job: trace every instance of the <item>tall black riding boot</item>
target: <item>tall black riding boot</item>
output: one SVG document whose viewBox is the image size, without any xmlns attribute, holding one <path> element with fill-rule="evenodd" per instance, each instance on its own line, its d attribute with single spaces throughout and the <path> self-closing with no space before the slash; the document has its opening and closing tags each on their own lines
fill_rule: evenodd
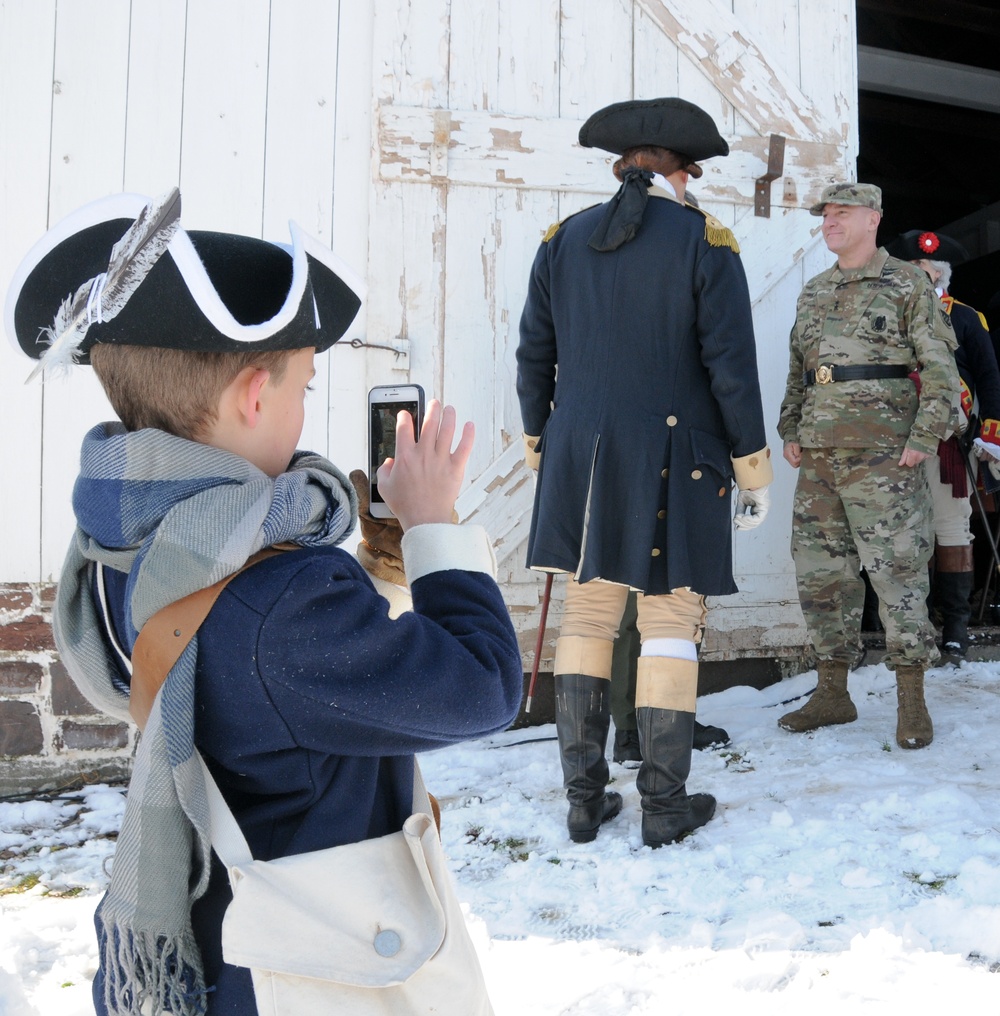
<svg viewBox="0 0 1000 1016">
<path fill-rule="evenodd" d="M 608 680 L 580 674 L 557 674 L 554 680 L 557 730 L 564 781 L 569 807 L 567 822 L 570 838 L 574 842 L 589 842 L 595 839 L 601 824 L 615 817 L 621 811 L 622 799 L 619 794 L 605 791 L 610 777 L 605 752 L 610 723 L 609 698 L 610 684 Z"/>
<path fill-rule="evenodd" d="M 638 728 L 643 760 L 636 782 L 642 801 L 642 837 L 645 845 L 654 848 L 671 843 L 708 822 L 714 815 L 717 800 L 709 794 L 688 795 L 685 786 L 690 770 L 695 713 L 641 706 L 637 710 Z"/>
<path fill-rule="evenodd" d="M 971 614 L 970 599 L 973 581 L 973 555 L 971 545 L 953 547 L 938 546 L 935 553 L 936 567 L 934 582 L 938 608 L 942 618 L 942 652 L 947 662 L 957 662 L 965 657 L 968 646 L 968 622 Z"/>
</svg>

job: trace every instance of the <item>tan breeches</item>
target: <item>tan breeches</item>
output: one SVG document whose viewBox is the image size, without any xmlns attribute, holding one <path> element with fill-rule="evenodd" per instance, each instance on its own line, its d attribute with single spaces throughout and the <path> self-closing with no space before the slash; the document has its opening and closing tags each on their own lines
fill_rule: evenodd
<svg viewBox="0 0 1000 1016">
<path fill-rule="evenodd" d="M 628 587 L 601 581 L 580 583 L 570 580 L 568 584 L 560 636 L 557 642 L 554 674 L 580 674 L 607 679 L 611 677 L 613 644 L 617 637 L 628 594 Z M 650 596 L 639 594 L 637 600 L 637 624 L 642 644 L 653 639 L 676 639 L 695 644 L 700 643 L 706 615 L 705 598 L 686 588 L 678 588 L 669 594 Z M 638 661 L 636 707 L 646 706 L 694 712 L 697 692 L 697 661 L 643 653 Z"/>
</svg>

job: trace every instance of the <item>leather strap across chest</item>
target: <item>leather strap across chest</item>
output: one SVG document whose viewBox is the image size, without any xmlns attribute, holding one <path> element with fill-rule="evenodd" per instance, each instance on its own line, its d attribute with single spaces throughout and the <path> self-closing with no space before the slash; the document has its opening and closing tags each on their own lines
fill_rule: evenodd
<svg viewBox="0 0 1000 1016">
<path fill-rule="evenodd" d="M 237 571 L 209 587 L 197 591 L 169 604 L 148 619 L 137 637 L 132 653 L 132 671 L 129 704 L 130 714 L 140 729 L 144 729 L 157 693 L 171 670 L 208 615 L 226 585 L 237 576 L 261 561 L 287 550 L 300 549 L 294 544 L 279 544 L 262 550 L 255 554 Z"/>
</svg>

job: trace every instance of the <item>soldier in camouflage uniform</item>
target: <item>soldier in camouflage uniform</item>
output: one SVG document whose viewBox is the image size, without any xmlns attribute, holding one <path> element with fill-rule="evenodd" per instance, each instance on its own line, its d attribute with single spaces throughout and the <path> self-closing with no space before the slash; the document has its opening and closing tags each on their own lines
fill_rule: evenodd
<svg viewBox="0 0 1000 1016">
<path fill-rule="evenodd" d="M 886 665 L 896 670 L 898 701 L 897 743 L 903 748 L 921 748 L 932 742 L 933 728 L 923 697 L 924 670 L 938 659 L 934 630 L 927 616 L 928 564 L 933 549 L 932 504 L 924 468 L 914 468 L 933 453 L 954 426 L 953 394 L 959 390 L 953 329 L 924 273 L 877 247 L 876 234 L 881 215 L 881 190 L 872 184 L 844 183 L 828 186 L 811 212 L 823 217 L 823 235 L 838 264 L 810 280 L 801 292 L 790 340 L 790 366 L 779 424 L 786 460 L 800 471 L 795 494 L 792 541 L 800 602 L 817 658 L 819 685 L 805 706 L 778 719 L 784 729 L 801 732 L 856 719 L 858 713 L 847 691 L 847 674 L 858 647 L 860 608 L 859 568 L 863 564 L 880 599 L 886 635 Z"/>
</svg>

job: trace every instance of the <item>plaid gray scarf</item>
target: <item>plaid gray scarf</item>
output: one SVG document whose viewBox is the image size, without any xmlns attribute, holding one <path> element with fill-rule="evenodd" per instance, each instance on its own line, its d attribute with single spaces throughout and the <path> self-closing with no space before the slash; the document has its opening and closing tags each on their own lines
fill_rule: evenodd
<svg viewBox="0 0 1000 1016">
<path fill-rule="evenodd" d="M 128 720 L 128 694 L 102 635 L 103 622 L 92 595 L 94 561 L 128 574 L 126 602 L 129 650 L 145 621 L 165 605 L 234 573 L 255 551 L 286 540 L 309 547 L 336 545 L 353 530 L 357 515 L 356 495 L 350 483 L 329 461 L 310 453 L 297 453 L 288 471 L 274 480 L 239 456 L 151 429 L 127 434 L 121 424 L 102 424 L 85 437 L 73 500 L 78 528 L 67 555 L 56 598 L 53 623 L 56 641 L 69 673 L 90 701 L 115 717 Z M 139 744 L 108 891 L 97 910 L 107 1008 L 112 1014 L 163 1013 L 194 1016 L 205 1011 L 206 999 L 201 959 L 191 931 L 190 908 L 207 888 L 211 856 L 205 788 L 192 743 L 196 638 L 169 673 Z"/>
</svg>

